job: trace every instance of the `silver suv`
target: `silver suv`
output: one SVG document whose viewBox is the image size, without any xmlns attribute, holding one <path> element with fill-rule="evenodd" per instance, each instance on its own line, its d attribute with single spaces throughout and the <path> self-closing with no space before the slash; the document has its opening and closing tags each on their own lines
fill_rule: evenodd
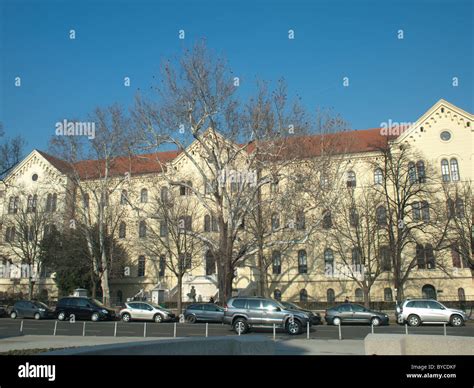
<svg viewBox="0 0 474 388">
<path fill-rule="evenodd" d="M 425 323 L 448 323 L 453 326 L 462 326 L 466 320 L 468 320 L 466 313 L 461 310 L 452 309 L 448 308 L 439 302 L 433 299 L 407 299 L 400 305 L 396 307 L 397 323 L 402 324 L 407 323 L 411 326 L 418 326 Z"/>
<path fill-rule="evenodd" d="M 287 309 L 279 302 L 271 299 L 260 297 L 237 297 L 229 299 L 224 309 L 224 323 L 232 325 L 234 330 L 238 333 L 244 334 L 254 327 L 273 327 L 274 324 L 279 328 L 284 328 L 289 334 L 293 335 L 301 333 L 304 327 L 311 324 L 311 320 L 307 312 Z"/>
<path fill-rule="evenodd" d="M 120 316 L 123 321 L 128 322 L 132 320 L 152 320 L 158 323 L 166 321 L 172 321 L 176 319 L 175 314 L 168 310 L 158 305 L 146 302 L 133 301 L 125 303 L 125 308 L 120 311 Z"/>
</svg>

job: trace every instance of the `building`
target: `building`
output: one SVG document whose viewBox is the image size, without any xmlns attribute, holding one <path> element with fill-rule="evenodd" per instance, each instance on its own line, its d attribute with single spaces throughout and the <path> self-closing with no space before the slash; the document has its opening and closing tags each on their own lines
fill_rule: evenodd
<svg viewBox="0 0 474 388">
<path fill-rule="evenodd" d="M 170 184 L 164 175 L 172 173 L 184 184 L 173 188 L 179 197 L 193 197 L 192 188 L 202 183 L 194 165 L 185 154 L 201 155 L 200 145 L 195 142 L 187 147 L 186 152 L 170 151 L 124 158 L 115 161 L 111 177 L 115 189 L 104 199 L 117 227 L 115 235 L 127 250 L 130 260 L 124 275 L 110 280 L 112 301 L 119 302 L 134 296 L 145 296 L 155 301 L 174 301 L 177 297 L 177 281 L 165 263 L 168 258 L 142 242 L 150 240 L 150 226 L 154 221 L 153 198 L 165 198 Z M 355 190 L 369 189 L 380 183 L 384 175 L 375 166 L 380 155 L 379 146 L 389 138 L 391 149 L 396 150 L 407 143 L 418 157 L 413 162 L 413 172 L 424 175 L 429 166 L 446 186 L 472 183 L 473 169 L 473 115 L 441 99 L 411 125 L 364 130 L 341 133 L 337 138 L 349 137 L 342 152 L 338 153 L 339 167 L 344 164 L 343 185 Z M 23 275 L 18 257 L 12 254 L 10 241 L 14 236 L 12 220 L 22 207 L 34 212 L 38 209 L 49 214 L 43 228 L 53 225 L 59 228 L 69 227 L 85 210 L 90 211 L 89 203 L 101 184 L 97 161 L 84 161 L 72 165 L 42 151 L 34 150 L 14 168 L 0 185 L 1 249 L 0 293 L 7 294 L 27 293 L 28 281 Z M 321 225 L 314 228 L 304 241 L 290 247 L 283 252 L 265 247 L 265 256 L 270 259 L 266 280 L 269 294 L 276 298 L 304 302 L 331 302 L 344 300 L 348 296 L 351 300 L 364 301 L 364 292 L 352 276 L 327 276 L 328 264 L 333 270 L 338 260 L 338 250 L 334 247 L 331 216 L 326 212 Z M 416 267 L 411 271 L 404 287 L 404 296 L 409 297 L 432 296 L 444 300 L 474 300 L 473 272 L 467 261 L 459 258 L 459 253 L 445 249 L 434 254 L 430 242 L 419 244 L 408 244 L 402 255 L 415 258 Z M 218 296 L 216 260 L 202 247 L 194 251 L 183 279 L 183 299 L 188 300 L 187 294 L 194 288 L 198 300 L 207 300 Z M 236 268 L 237 273 L 233 285 L 235 292 L 253 294 L 258 293 L 257 280 L 260 269 L 254 255 Z M 185 222 L 187 228 L 211 234 L 217 232 L 215 221 L 197 200 L 190 199 L 188 209 L 193 214 Z M 392 301 L 396 292 L 390 272 L 381 270 L 371 288 L 370 297 L 372 301 Z M 53 298 L 58 296 L 52 275 L 33 269 L 37 291 Z M 319 158 L 317 137 L 308 137 L 298 148 L 302 161 Z M 420 201 L 409 217 L 418 217 L 421 221 L 442 207 L 430 205 L 430 209 Z M 464 200 L 463 210 L 468 211 L 472 226 L 472 197 Z M 280 225 L 280 216 L 268 213 L 267 217 L 272 226 Z M 441 186 L 435 191 L 440 203 L 446 203 Z M 262 195 L 270 195 L 274 189 L 272 184 L 262 189 Z M 352 264 L 359 262 L 357 251 L 351 250 Z M 304 226 L 299 228 L 301 222 L 296 215 L 296 229 L 309 229 Z M 329 209 L 335 218 L 338 213 L 330 204 Z M 343 196 L 336 192 L 331 198 L 339 199 Z M 310 214 L 321 213 L 324 209 L 317 208 Z M 305 218 L 308 224 L 313 222 L 308 213 Z M 472 258 L 472 246 L 469 253 Z"/>
</svg>

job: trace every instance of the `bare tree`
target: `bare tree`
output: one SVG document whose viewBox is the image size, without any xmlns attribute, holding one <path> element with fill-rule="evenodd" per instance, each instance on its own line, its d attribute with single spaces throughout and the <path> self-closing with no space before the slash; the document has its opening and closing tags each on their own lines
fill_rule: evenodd
<svg viewBox="0 0 474 388">
<path fill-rule="evenodd" d="M 4 215 L 4 224 L 6 232 L 5 237 L 5 244 L 0 246 L 5 250 L 4 255 L 18 258 L 21 265 L 22 278 L 25 274 L 28 278 L 29 286 L 28 295 L 31 300 L 34 294 L 34 286 L 36 281 L 41 275 L 42 268 L 41 255 L 41 246 L 44 236 L 55 227 L 52 223 L 52 215 L 39 203 L 37 194 L 24 195 L 27 199 L 26 206 L 20 204 L 12 210 L 11 214 Z"/>
<path fill-rule="evenodd" d="M 95 275 L 99 279 L 102 290 L 104 303 L 108 303 L 110 299 L 109 277 L 111 257 L 106 242 L 108 235 L 117 229 L 123 213 L 111 204 L 109 198 L 118 193 L 127 185 L 131 177 L 132 167 L 134 160 L 131 152 L 133 141 L 133 132 L 128 119 L 120 107 L 112 106 L 105 109 L 97 108 L 91 118 L 95 129 L 92 136 L 54 136 L 51 141 L 51 150 L 64 161 L 66 161 L 69 181 L 64 185 L 72 208 L 70 226 L 82 228 L 81 232 L 85 235 Z M 98 241 L 98 249 L 94 249 L 94 241 Z M 96 290 L 94 285 L 93 293 L 95 297 Z"/>
<path fill-rule="evenodd" d="M 23 153 L 23 149 L 25 145 L 24 139 L 20 136 L 17 136 L 13 138 L 8 138 L 4 139 L 0 146 L 0 179 L 12 169 L 21 159 Z M 2 123 L 0 121 L 0 138 L 5 136 Z"/>
<path fill-rule="evenodd" d="M 434 252 L 441 250 L 444 233 L 444 229 L 441 225 L 443 207 L 437 206 L 436 192 L 439 188 L 440 180 L 438 175 L 421 154 L 416 152 L 407 144 L 394 144 L 387 142 L 386 146 L 379 149 L 380 157 L 372 162 L 372 171 L 378 168 L 382 171 L 382 184 L 375 186 L 375 190 L 382 196 L 382 201 L 377 209 L 377 221 L 386 234 L 387 242 L 391 258 L 392 275 L 398 301 L 402 301 L 404 297 L 404 286 L 415 268 L 446 270 L 446 266 L 440 261 L 435 262 Z"/>
<path fill-rule="evenodd" d="M 165 193 L 161 194 L 155 198 L 152 204 L 150 217 L 153 219 L 146 226 L 146 237 L 139 240 L 145 249 L 160 260 L 160 269 L 164 270 L 163 264 L 177 278 L 177 304 L 178 314 L 181 314 L 182 310 L 183 277 L 201 264 L 200 258 L 203 250 L 201 240 L 197 238 L 195 233 L 197 213 L 195 201 L 188 196 L 180 196 L 174 195 L 170 190 Z"/>
</svg>

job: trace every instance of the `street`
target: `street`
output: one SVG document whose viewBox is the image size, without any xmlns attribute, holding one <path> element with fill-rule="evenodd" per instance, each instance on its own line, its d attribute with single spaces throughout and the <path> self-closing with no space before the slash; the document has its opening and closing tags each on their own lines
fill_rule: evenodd
<svg viewBox="0 0 474 388">
<path fill-rule="evenodd" d="M 23 320 L 0 319 L 0 338 L 4 338 L 22 335 L 40 335 L 53 336 L 56 327 L 56 336 L 106 336 L 129 337 L 159 337 L 163 338 L 182 337 L 206 337 L 206 323 L 193 324 L 183 323 L 167 323 L 141 322 L 101 322 L 77 321 L 73 323 L 48 320 L 39 321 L 26 319 Z M 367 325 L 341 325 L 342 339 L 350 339 L 363 340 L 367 334 L 371 333 L 371 327 Z M 309 339 L 339 339 L 339 331 L 337 326 L 320 325 L 311 327 L 309 335 Z M 408 334 L 419 334 L 444 335 L 444 325 L 426 325 L 418 327 L 408 327 Z M 238 335 L 232 330 L 230 325 L 214 324 L 208 324 L 207 329 L 207 336 L 231 336 Z M 468 322 L 464 327 L 446 327 L 446 335 L 474 337 L 474 322 Z M 390 324 L 392 325 L 374 327 L 374 333 L 399 334 L 405 334 L 405 326 Z M 282 330 L 277 328 L 276 335 L 277 339 L 306 338 L 306 332 L 297 336 L 291 336 Z M 273 329 L 255 328 L 245 336 L 258 334 L 262 335 L 273 336 Z"/>
</svg>

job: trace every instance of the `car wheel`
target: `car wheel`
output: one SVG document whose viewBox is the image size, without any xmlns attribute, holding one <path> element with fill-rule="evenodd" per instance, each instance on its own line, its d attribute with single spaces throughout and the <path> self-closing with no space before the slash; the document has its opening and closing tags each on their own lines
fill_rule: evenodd
<svg viewBox="0 0 474 388">
<path fill-rule="evenodd" d="M 339 317 L 335 317 L 333 320 L 333 325 L 339 326 L 341 323 L 342 322 L 340 318 Z"/>
<path fill-rule="evenodd" d="M 58 315 L 58 317 L 57 317 L 59 321 L 64 321 L 66 317 L 65 313 L 64 312 L 60 312 Z"/>
<path fill-rule="evenodd" d="M 97 322 L 99 319 L 99 314 L 97 313 L 93 313 L 91 317 L 91 319 L 93 322 Z"/>
<path fill-rule="evenodd" d="M 407 321 L 409 326 L 419 326 L 421 323 L 421 319 L 416 315 L 410 315 L 409 317 L 408 315 Z"/>
<path fill-rule="evenodd" d="M 160 314 L 156 314 L 153 319 L 155 321 L 153 322 L 160 323 L 163 321 L 163 316 Z"/>
<path fill-rule="evenodd" d="M 293 322 L 289 322 L 288 320 L 286 327 L 288 334 L 293 335 L 299 334 L 301 331 L 302 327 L 301 322 L 295 319 Z"/>
<path fill-rule="evenodd" d="M 451 315 L 450 322 L 451 326 L 458 327 L 462 326 L 464 323 L 464 322 L 463 318 L 459 315 L 453 315 L 452 317 Z"/>
<path fill-rule="evenodd" d="M 247 322 L 244 318 L 237 318 L 233 323 L 233 327 L 235 332 L 238 334 L 244 334 L 248 331 L 249 327 L 248 323 Z"/>
<path fill-rule="evenodd" d="M 38 320 L 42 317 L 41 316 L 39 313 L 35 313 L 34 315 L 34 319 L 37 320 Z"/>
<path fill-rule="evenodd" d="M 131 319 L 131 318 L 130 314 L 126 313 L 125 312 L 122 316 L 122 320 L 125 322 L 129 322 Z"/>
<path fill-rule="evenodd" d="M 371 325 L 375 326 L 379 326 L 381 323 L 381 322 L 380 318 L 376 317 L 373 317 L 371 320 Z"/>
<path fill-rule="evenodd" d="M 196 316 L 192 315 L 190 315 L 187 317 L 187 321 L 192 324 L 196 323 Z"/>
<path fill-rule="evenodd" d="M 17 318 L 17 313 L 14 311 L 12 311 L 10 315 L 10 318 L 15 319 Z"/>
</svg>

